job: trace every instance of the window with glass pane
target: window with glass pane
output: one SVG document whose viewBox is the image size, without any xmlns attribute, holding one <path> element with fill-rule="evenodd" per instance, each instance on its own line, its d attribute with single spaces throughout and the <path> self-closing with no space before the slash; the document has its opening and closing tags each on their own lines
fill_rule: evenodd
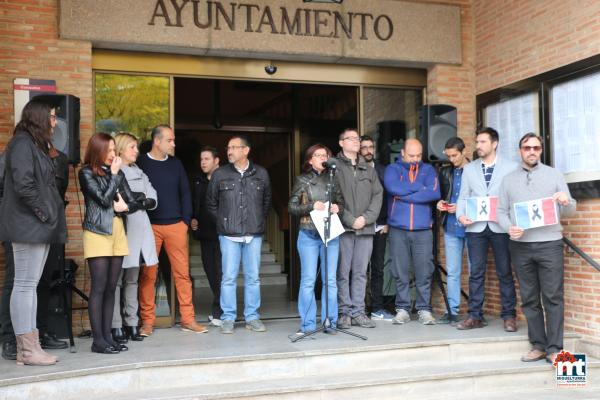
<svg viewBox="0 0 600 400">
<path fill-rule="evenodd" d="M 169 123 L 169 78 L 166 77 L 97 73 L 95 77 L 95 119 L 97 132 L 115 133 L 121 131 L 130 132 L 140 139 L 148 139 L 151 128 L 157 125 Z"/>
<path fill-rule="evenodd" d="M 490 105 L 485 108 L 485 125 L 493 128 L 498 131 L 499 137 L 499 142 L 497 152 L 501 157 L 511 159 L 520 163 L 521 159 L 518 152 L 518 144 L 521 137 L 525 134 L 531 132 L 539 134 L 539 116 L 538 97 L 537 93 L 533 92 Z"/>
<path fill-rule="evenodd" d="M 600 94 L 600 72 L 554 85 L 551 90 L 551 120 L 553 156 L 554 166 L 564 173 L 567 182 L 579 182 L 596 180 L 600 179 L 600 168 L 598 164 L 598 155 L 600 153 Z"/>
</svg>

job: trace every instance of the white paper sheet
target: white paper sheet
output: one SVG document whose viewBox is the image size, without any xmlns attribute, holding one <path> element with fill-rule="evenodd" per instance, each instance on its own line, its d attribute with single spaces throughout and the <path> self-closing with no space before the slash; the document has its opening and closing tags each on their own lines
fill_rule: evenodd
<svg viewBox="0 0 600 400">
<path fill-rule="evenodd" d="M 325 218 L 327 217 L 327 211 L 330 203 L 326 201 L 324 210 L 314 210 L 310 212 L 311 218 L 322 240 L 324 241 Z M 330 232 L 330 236 L 328 242 L 344 233 L 345 229 L 342 224 L 337 214 L 332 214 L 331 217 Z"/>
</svg>

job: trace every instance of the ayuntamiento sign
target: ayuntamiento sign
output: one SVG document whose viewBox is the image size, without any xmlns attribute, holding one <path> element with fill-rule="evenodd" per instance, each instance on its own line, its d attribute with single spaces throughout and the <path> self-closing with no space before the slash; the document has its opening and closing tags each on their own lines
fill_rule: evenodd
<svg viewBox="0 0 600 400">
<path fill-rule="evenodd" d="M 300 0 L 129 0 L 61 0 L 60 21 L 60 37 L 67 39 L 89 40 L 97 48 L 133 50 L 234 57 L 257 58 L 399 66 L 425 66 L 437 63 L 461 63 L 460 26 L 460 8 L 456 6 L 388 0 L 346 0 L 341 4 L 307 3 Z"/>
</svg>

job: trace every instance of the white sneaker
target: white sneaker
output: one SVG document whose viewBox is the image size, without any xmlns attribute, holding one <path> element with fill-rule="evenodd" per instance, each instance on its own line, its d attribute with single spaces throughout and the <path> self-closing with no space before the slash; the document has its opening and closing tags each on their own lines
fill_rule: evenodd
<svg viewBox="0 0 600 400">
<path fill-rule="evenodd" d="M 396 312 L 397 310 L 396 316 L 392 319 L 392 323 L 395 324 L 402 324 L 406 323 L 410 321 L 410 316 L 408 312 L 406 310 L 402 309 L 397 309 Z"/>
<path fill-rule="evenodd" d="M 419 310 L 418 313 L 419 322 L 423 324 L 424 325 L 432 325 L 436 324 L 436 321 L 431 312 L 426 310 Z"/>
<path fill-rule="evenodd" d="M 210 315 L 209 314 L 208 318 L 210 322 L 209 321 L 209 325 L 213 326 L 218 327 L 222 326 L 222 322 L 220 319 L 216 318 L 214 318 Z"/>
</svg>

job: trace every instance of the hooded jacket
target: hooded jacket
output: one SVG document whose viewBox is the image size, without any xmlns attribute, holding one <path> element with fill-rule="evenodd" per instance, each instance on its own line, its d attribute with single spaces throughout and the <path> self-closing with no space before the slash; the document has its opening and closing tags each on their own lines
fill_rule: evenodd
<svg viewBox="0 0 600 400">
<path fill-rule="evenodd" d="M 436 171 L 432 166 L 421 161 L 417 163 L 407 163 L 403 161 L 397 161 L 386 168 L 384 184 L 388 194 L 388 225 L 394 228 L 406 230 L 419 230 L 432 229 L 432 202 L 439 200 L 441 196 Z"/>
</svg>

